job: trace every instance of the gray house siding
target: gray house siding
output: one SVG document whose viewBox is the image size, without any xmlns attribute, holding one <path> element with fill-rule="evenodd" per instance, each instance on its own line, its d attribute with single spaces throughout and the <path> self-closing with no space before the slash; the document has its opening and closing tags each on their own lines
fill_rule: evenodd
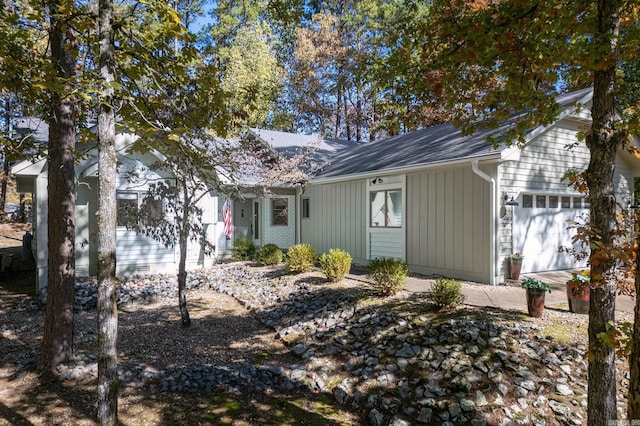
<svg viewBox="0 0 640 426">
<path fill-rule="evenodd" d="M 520 205 L 513 207 L 500 206 L 507 211 L 507 215 L 501 219 L 498 231 L 499 239 L 498 257 L 504 261 L 509 254 L 516 251 L 524 251 L 526 256 L 522 268 L 522 272 L 533 272 L 558 269 L 572 269 L 586 266 L 586 261 L 576 262 L 572 255 L 561 248 L 581 249 L 580 245 L 571 243 L 571 237 L 576 232 L 568 228 L 567 220 L 576 220 L 588 214 L 588 204 L 584 201 L 576 207 L 583 195 L 579 193 L 563 178 L 570 169 L 581 171 L 587 168 L 589 161 L 589 151 L 584 143 L 578 143 L 578 133 L 585 123 L 569 118 L 560 121 L 530 142 L 522 149 L 519 160 L 507 162 L 500 167 L 500 199 L 514 197 Z M 633 196 L 633 171 L 620 153 L 617 160 L 614 180 L 616 197 L 622 205 Z M 571 208 L 553 207 L 549 203 L 552 196 L 561 200 L 563 196 L 571 198 Z M 523 204 L 524 194 L 533 198 L 533 206 L 527 208 Z M 549 204 L 539 207 L 536 197 L 541 196 Z"/>
<path fill-rule="evenodd" d="M 490 249 L 491 245 L 490 232 L 490 184 L 475 174 L 468 164 L 455 167 L 433 169 L 407 175 L 407 261 L 412 271 L 425 274 L 433 274 L 462 279 L 490 282 Z"/>
<path fill-rule="evenodd" d="M 300 217 L 300 242 L 311 244 L 318 253 L 323 253 L 332 248 L 340 248 L 349 252 L 353 259 L 354 263 L 366 264 L 366 202 L 366 180 L 361 180 L 326 184 L 311 184 L 306 187 L 304 192 L 301 196 L 301 200 L 308 199 L 309 207 L 309 218 Z"/>
</svg>

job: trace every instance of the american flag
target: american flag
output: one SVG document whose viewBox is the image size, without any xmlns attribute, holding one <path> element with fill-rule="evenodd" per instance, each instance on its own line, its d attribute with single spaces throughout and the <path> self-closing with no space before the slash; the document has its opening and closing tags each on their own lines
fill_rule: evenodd
<svg viewBox="0 0 640 426">
<path fill-rule="evenodd" d="M 231 205 L 228 197 L 223 205 L 222 212 L 224 224 L 224 233 L 227 238 L 230 238 L 232 234 L 232 220 Z"/>
</svg>

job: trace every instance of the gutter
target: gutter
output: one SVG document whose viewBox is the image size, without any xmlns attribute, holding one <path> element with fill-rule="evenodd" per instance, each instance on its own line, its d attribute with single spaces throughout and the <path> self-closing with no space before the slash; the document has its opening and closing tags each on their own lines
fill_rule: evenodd
<svg viewBox="0 0 640 426">
<path fill-rule="evenodd" d="M 468 156 L 467 158 L 458 160 L 445 160 L 426 164 L 422 164 L 411 166 L 402 166 L 391 168 L 387 168 L 343 175 L 315 178 L 309 178 L 309 184 L 320 184 L 335 183 L 357 179 L 364 179 L 401 173 L 410 173 L 427 169 L 453 165 L 467 164 L 470 160 Z M 477 156 L 486 161 L 499 161 L 503 160 L 500 152 L 494 154 Z M 471 161 L 478 161 L 478 159 L 473 159 Z"/>
<path fill-rule="evenodd" d="M 490 247 L 490 284 L 494 286 L 497 285 L 496 274 L 496 246 L 497 242 L 496 227 L 496 184 L 495 179 L 479 169 L 478 165 L 480 160 L 475 159 L 471 161 L 471 166 L 474 173 L 486 181 L 490 183 L 491 187 L 490 196 L 490 233 L 492 241 Z"/>
</svg>

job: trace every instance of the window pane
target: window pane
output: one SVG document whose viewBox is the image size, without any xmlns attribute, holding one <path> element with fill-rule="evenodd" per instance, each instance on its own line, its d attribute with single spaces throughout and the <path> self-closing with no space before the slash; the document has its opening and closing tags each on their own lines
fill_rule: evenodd
<svg viewBox="0 0 640 426">
<path fill-rule="evenodd" d="M 136 219 L 138 208 L 138 197 L 137 193 L 129 193 L 119 192 L 116 197 L 117 205 L 117 226 L 127 226 L 127 224 L 133 224 Z"/>
<path fill-rule="evenodd" d="M 272 225 L 279 225 L 284 226 L 288 225 L 288 199 L 273 199 L 272 202 Z"/>
<path fill-rule="evenodd" d="M 149 202 L 149 215 L 151 219 L 157 220 L 162 218 L 163 208 L 163 204 L 161 199 L 155 199 L 150 201 Z"/>
<path fill-rule="evenodd" d="M 309 218 L 310 216 L 310 212 L 309 210 L 310 206 L 309 202 L 309 198 L 303 198 L 302 201 L 302 218 Z"/>
<path fill-rule="evenodd" d="M 388 217 L 386 209 L 387 209 L 385 202 L 385 191 L 377 191 L 370 194 L 371 227 L 384 227 Z"/>
<path fill-rule="evenodd" d="M 578 197 L 573 197 L 573 205 L 574 209 L 577 209 L 582 208 L 582 198 Z"/>
<path fill-rule="evenodd" d="M 536 207 L 539 208 L 546 208 L 546 196 L 542 195 L 537 195 L 536 198 Z"/>
<path fill-rule="evenodd" d="M 388 214 L 387 219 L 386 226 L 397 227 L 402 227 L 402 198 L 400 190 L 387 191 L 387 208 Z"/>
<path fill-rule="evenodd" d="M 567 208 L 567 209 L 571 207 L 571 197 L 567 197 L 563 196 L 561 199 L 561 207 L 563 208 Z"/>
<path fill-rule="evenodd" d="M 522 204 L 523 208 L 532 208 L 533 206 L 533 197 L 532 195 L 524 194 L 522 197 Z"/>
<path fill-rule="evenodd" d="M 549 208 L 558 208 L 559 203 L 559 199 L 558 196 L 549 196 Z"/>
</svg>

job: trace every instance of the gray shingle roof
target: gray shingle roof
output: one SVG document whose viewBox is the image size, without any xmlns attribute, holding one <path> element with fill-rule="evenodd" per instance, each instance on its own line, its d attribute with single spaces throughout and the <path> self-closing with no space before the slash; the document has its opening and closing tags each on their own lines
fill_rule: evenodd
<svg viewBox="0 0 640 426">
<path fill-rule="evenodd" d="M 338 139 L 325 138 L 315 135 L 303 135 L 285 132 L 251 128 L 250 132 L 259 138 L 264 142 L 269 144 L 272 148 L 285 157 L 290 158 L 299 153 L 302 153 L 307 147 L 315 147 L 316 149 L 311 155 L 310 160 L 318 164 L 322 164 L 334 157 L 337 153 L 346 149 L 354 148 L 361 145 L 356 142 Z"/>
<path fill-rule="evenodd" d="M 460 130 L 456 128 L 450 123 L 438 125 L 395 136 L 339 153 L 333 159 L 330 164 L 325 167 L 315 175 L 316 179 L 342 176 L 427 165 L 498 155 L 503 147 L 496 149 L 486 141 L 487 137 L 505 131 L 514 121 L 515 117 L 501 124 L 497 129 L 481 130 L 470 136 L 462 136 Z M 588 94 L 592 89 L 585 89 L 556 97 L 556 102 L 564 109 L 574 104 Z"/>
</svg>

